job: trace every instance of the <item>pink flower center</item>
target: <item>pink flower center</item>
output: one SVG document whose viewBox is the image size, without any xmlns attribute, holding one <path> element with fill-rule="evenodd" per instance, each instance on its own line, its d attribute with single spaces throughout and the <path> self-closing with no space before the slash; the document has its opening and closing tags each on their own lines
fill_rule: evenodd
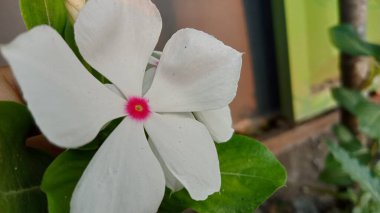
<svg viewBox="0 0 380 213">
<path fill-rule="evenodd" d="M 150 109 L 148 102 L 145 98 L 133 96 L 129 98 L 125 106 L 125 111 L 130 118 L 136 121 L 145 121 L 149 116 L 151 112 Z"/>
</svg>

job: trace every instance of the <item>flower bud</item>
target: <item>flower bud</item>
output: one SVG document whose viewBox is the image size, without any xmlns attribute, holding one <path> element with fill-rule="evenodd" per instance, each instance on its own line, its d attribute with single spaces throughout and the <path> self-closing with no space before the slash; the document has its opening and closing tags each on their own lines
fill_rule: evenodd
<svg viewBox="0 0 380 213">
<path fill-rule="evenodd" d="M 71 21 L 75 22 L 76 19 L 80 11 L 85 4 L 86 2 L 86 0 L 66 0 L 65 3 L 66 8 L 69 14 Z"/>
</svg>

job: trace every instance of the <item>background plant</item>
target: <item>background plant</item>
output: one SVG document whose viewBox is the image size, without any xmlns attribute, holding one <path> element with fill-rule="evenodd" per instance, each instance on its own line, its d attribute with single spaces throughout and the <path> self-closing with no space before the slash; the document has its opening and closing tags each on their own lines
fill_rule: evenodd
<svg viewBox="0 0 380 213">
<path fill-rule="evenodd" d="M 364 137 L 359 139 L 344 126 L 340 124 L 336 125 L 333 129 L 337 141 L 328 141 L 327 144 L 330 152 L 325 161 L 325 167 L 320 175 L 320 179 L 324 182 L 337 186 L 338 191 L 335 195 L 337 199 L 349 202 L 354 212 L 380 212 L 380 164 L 379 160 L 380 154 L 379 144 L 380 136 L 380 106 L 371 98 L 371 94 L 376 93 L 379 87 L 378 83 L 379 73 L 378 64 L 380 61 L 380 46 L 362 40 L 358 34 L 351 25 L 341 25 L 331 29 L 331 37 L 334 44 L 343 52 L 355 56 L 371 56 L 374 60 L 371 61 L 372 65 L 366 80 L 361 87 L 361 91 L 350 90 L 342 87 L 334 89 L 332 92 L 335 99 L 339 105 L 357 118 L 359 130 Z"/>
</svg>

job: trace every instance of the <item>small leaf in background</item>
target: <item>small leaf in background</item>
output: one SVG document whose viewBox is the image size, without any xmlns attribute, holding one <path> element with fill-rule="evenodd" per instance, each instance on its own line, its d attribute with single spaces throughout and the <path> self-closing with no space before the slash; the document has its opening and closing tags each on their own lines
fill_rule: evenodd
<svg viewBox="0 0 380 213">
<path fill-rule="evenodd" d="M 42 185 L 42 189 L 47 195 L 48 201 L 48 205 L 49 213 L 70 213 L 70 202 L 73 191 L 83 172 L 87 166 L 94 154 L 95 154 L 96 150 L 67 150 L 58 156 L 48 168 L 45 173 L 43 178 Z"/>
<path fill-rule="evenodd" d="M 360 142 L 345 126 L 341 124 L 338 124 L 333 127 L 333 131 L 335 135 L 338 139 L 341 146 L 345 149 L 350 152 L 353 152 L 358 151 L 363 148 L 361 143 Z"/>
<path fill-rule="evenodd" d="M 374 167 L 374 172 L 376 176 L 380 178 L 380 161 L 377 161 Z"/>
<path fill-rule="evenodd" d="M 330 184 L 341 186 L 348 186 L 352 184 L 353 184 L 353 182 L 349 175 L 342 167 L 339 161 L 337 161 L 331 153 L 329 153 L 326 158 L 325 162 L 325 166 L 323 170 L 322 170 L 320 174 L 319 179 L 325 183 Z M 372 158 L 370 153 L 368 152 L 360 153 L 355 153 L 348 151 L 341 143 L 340 146 L 348 152 L 352 158 L 355 158 L 361 165 L 366 166 L 368 165 Z"/>
<path fill-rule="evenodd" d="M 368 100 L 359 92 L 346 89 L 343 88 L 333 89 L 333 95 L 339 105 L 346 109 L 358 118 L 359 123 L 359 127 L 362 132 L 373 138 L 380 139 L 380 106 Z"/>
<path fill-rule="evenodd" d="M 352 184 L 353 182 L 349 176 L 342 168 L 340 163 L 336 160 L 335 159 L 331 153 L 329 153 L 326 158 L 325 162 L 325 166 L 323 170 L 321 172 L 319 176 L 319 179 L 325 183 L 330 184 L 341 186 L 347 186 Z"/>
<path fill-rule="evenodd" d="M 222 187 L 220 193 L 216 193 L 212 195 L 205 201 L 193 201 L 185 190 L 171 194 L 168 190 L 158 212 L 180 212 L 187 208 L 191 208 L 200 213 L 215 212 L 221 213 L 242 212 L 252 212 L 278 189 L 284 186 L 286 179 L 286 172 L 284 168 L 271 152 L 262 144 L 250 138 L 238 135 L 234 135 L 229 142 L 216 145 L 218 152 L 222 177 Z"/>
<path fill-rule="evenodd" d="M 332 91 L 332 95 L 339 105 L 352 113 L 354 113 L 355 109 L 360 102 L 367 101 L 367 100 L 360 92 L 343 88 L 334 88 Z"/>
<path fill-rule="evenodd" d="M 380 63 L 377 61 L 373 59 L 370 59 L 369 63 L 370 65 L 369 73 L 368 73 L 366 78 L 364 82 L 360 85 L 360 89 L 363 90 L 371 92 L 372 91 L 379 91 L 380 87 Z"/>
<path fill-rule="evenodd" d="M 17 213 L 34 212 L 42 213 L 47 211 L 46 206 L 47 206 L 45 194 L 40 189 L 41 178 L 46 168 L 51 161 L 51 157 L 45 154 L 32 149 L 25 146 L 25 140 L 34 128 L 34 123 L 31 115 L 25 106 L 12 102 L 8 102 L 0 101 L 0 169 L 1 173 L 0 178 L 0 213 Z"/>
<path fill-rule="evenodd" d="M 337 88 L 332 91 L 335 99 L 339 105 L 347 110 L 357 117 L 359 121 L 359 128 L 365 133 L 373 137 L 377 137 L 380 136 L 380 119 L 376 118 L 376 114 L 380 112 L 380 107 L 369 101 L 359 92 L 341 88 Z M 363 166 L 367 166 L 371 158 L 369 151 L 361 145 L 360 141 L 347 129 L 342 125 L 336 125 L 333 130 L 339 142 L 339 146 L 345 150 L 349 156 L 359 162 Z M 339 160 L 335 158 L 331 153 L 326 158 L 324 170 L 321 173 L 319 178 L 322 181 L 329 184 L 333 184 L 341 186 L 346 186 L 352 184 L 350 175 L 342 166 Z M 373 109 L 367 112 L 366 109 Z"/>
<path fill-rule="evenodd" d="M 330 151 L 334 157 L 341 165 L 343 170 L 349 175 L 351 179 L 359 184 L 362 189 L 370 193 L 376 202 L 380 204 L 380 180 L 374 177 L 369 168 L 365 165 L 361 165 L 357 159 L 351 156 L 342 148 L 336 143 L 328 142 L 327 145 Z"/>
<path fill-rule="evenodd" d="M 355 112 L 356 117 L 357 115 L 360 130 L 365 133 L 370 137 L 379 139 L 380 137 L 380 106 L 376 104 L 369 101 L 363 101 L 356 107 Z"/>
<path fill-rule="evenodd" d="M 30 29 L 38 25 L 48 25 L 52 27 L 58 31 L 62 35 L 63 35 L 65 28 L 67 20 L 68 20 L 64 0 L 20 0 L 20 6 L 21 14 L 24 20 L 24 22 L 27 28 Z"/>
<path fill-rule="evenodd" d="M 344 25 L 339 25 L 334 27 L 330 29 L 330 34 L 333 44 L 340 50 L 345 53 L 356 56 L 362 56 L 360 55 L 367 56 L 372 55 L 372 49 L 370 45 L 369 45 L 361 39 L 359 35 L 352 26 L 347 24 L 342 24 Z"/>
<path fill-rule="evenodd" d="M 341 51 L 348 54 L 356 56 L 374 56 L 379 62 L 380 56 L 380 45 L 371 44 L 367 42 L 362 40 L 357 32 L 352 25 L 343 24 L 334 27 L 330 29 L 330 33 L 331 39 L 334 45 Z"/>
</svg>

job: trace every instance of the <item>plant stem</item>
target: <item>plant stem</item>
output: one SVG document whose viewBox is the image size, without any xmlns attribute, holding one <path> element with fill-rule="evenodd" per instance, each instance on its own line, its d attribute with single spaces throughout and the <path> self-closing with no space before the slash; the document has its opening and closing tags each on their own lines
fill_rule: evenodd
<svg viewBox="0 0 380 213">
<path fill-rule="evenodd" d="M 354 56 L 342 53 L 340 58 L 341 78 L 342 83 L 343 87 L 355 90 L 359 90 L 367 77 L 369 69 L 368 61 L 368 57 Z M 365 39 L 366 30 L 367 14 L 367 0 L 339 0 L 340 16 L 340 20 L 341 24 L 351 24 L 358 32 L 361 37 Z M 356 117 L 347 111 L 342 108 L 341 115 L 341 122 L 354 134 L 363 142 L 365 138 L 361 134 L 358 128 L 358 123 Z"/>
</svg>

